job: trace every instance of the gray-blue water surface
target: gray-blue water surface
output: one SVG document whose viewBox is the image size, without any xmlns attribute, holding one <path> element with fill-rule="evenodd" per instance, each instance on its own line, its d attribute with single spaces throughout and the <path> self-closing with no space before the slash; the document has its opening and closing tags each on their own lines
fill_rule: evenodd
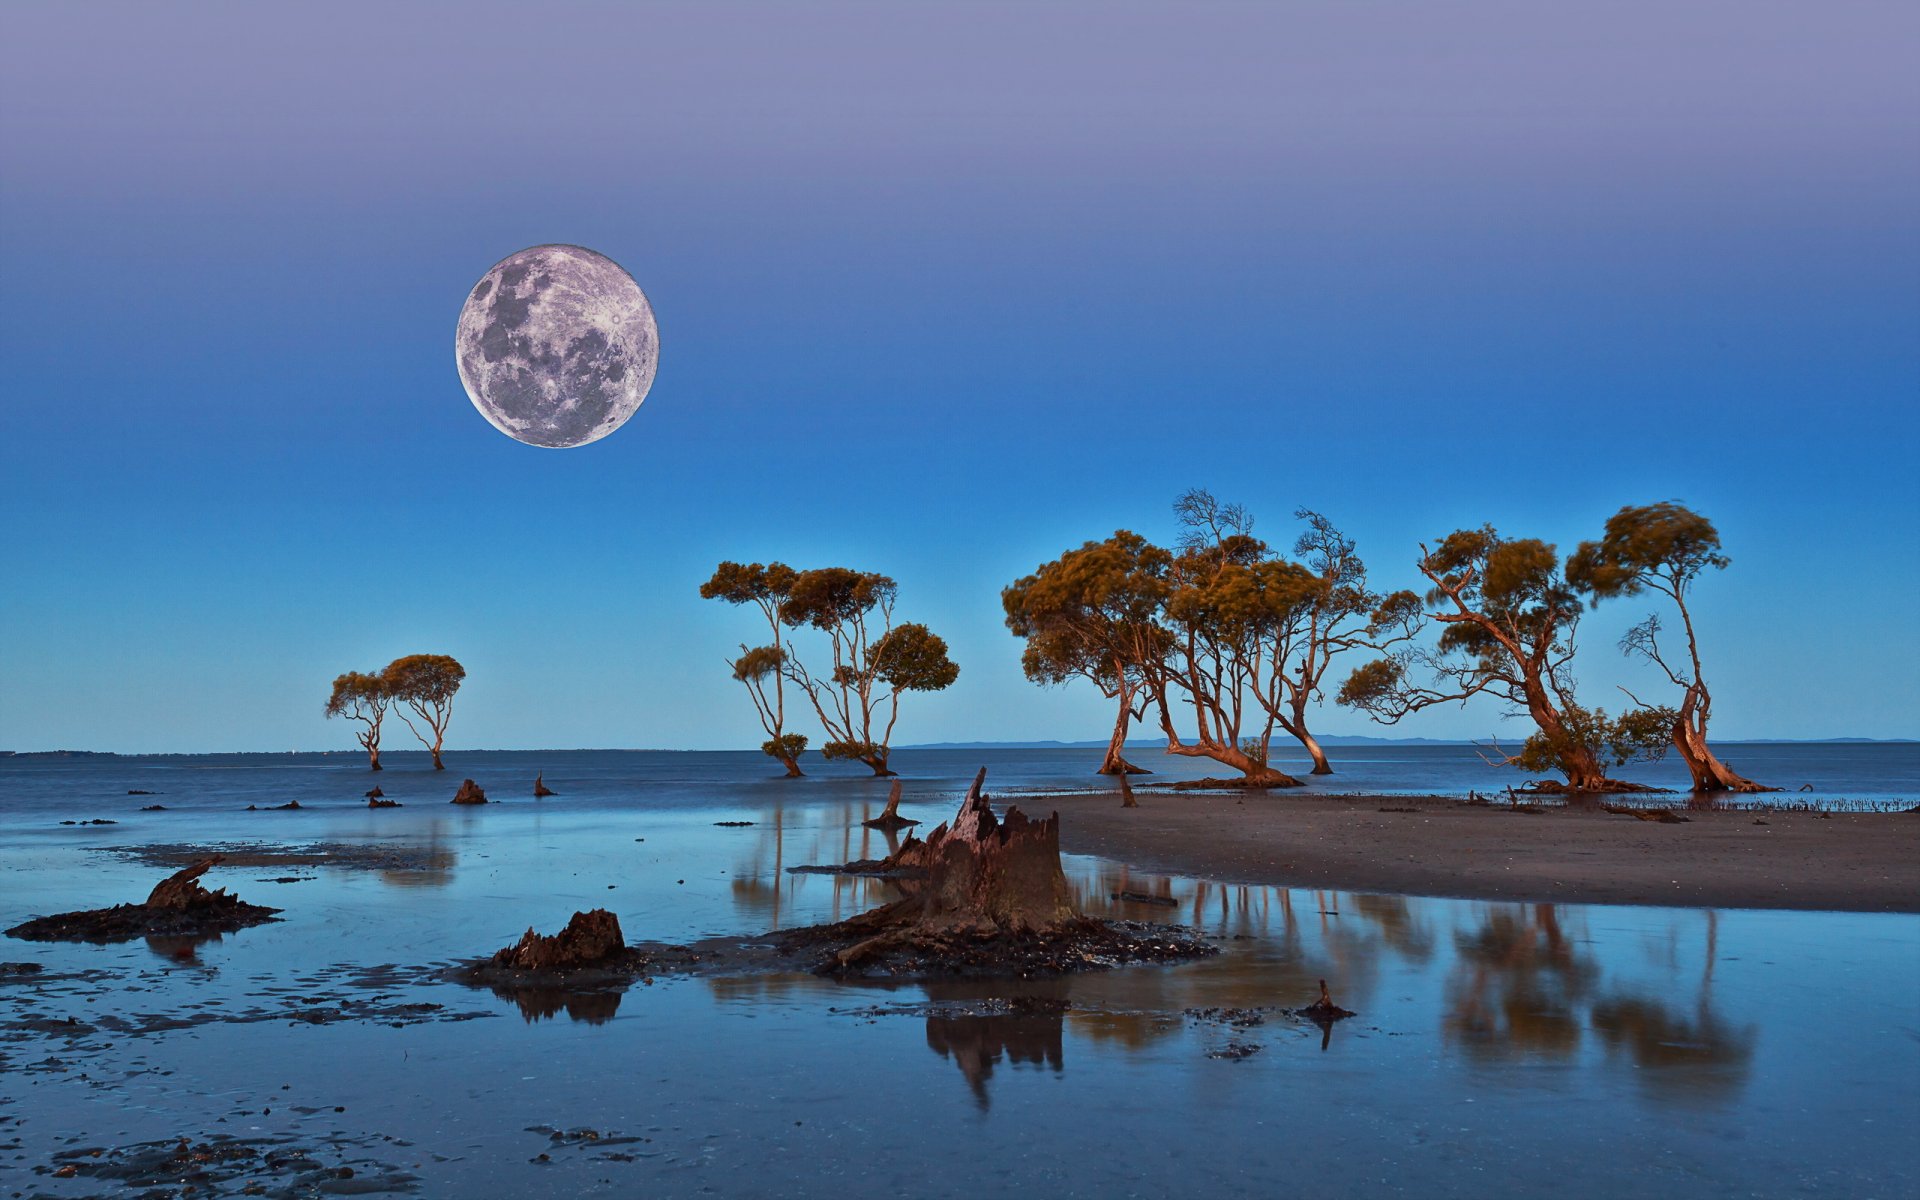
<svg viewBox="0 0 1920 1200">
<path fill-rule="evenodd" d="M 882 883 L 784 870 L 885 853 L 887 839 L 858 825 L 884 802 L 885 784 L 844 770 L 796 782 L 773 779 L 759 755 L 455 754 L 439 775 L 405 754 L 377 777 L 346 755 L 0 761 L 0 921 L 141 897 L 163 871 L 110 849 L 162 842 L 401 848 L 399 867 L 221 867 L 210 881 L 285 910 L 284 920 L 210 941 L 81 946 L 0 941 L 0 958 L 40 964 L 38 982 L 0 982 L 0 1187 L 43 1196 L 141 1193 L 97 1170 L 139 1143 L 232 1136 L 240 1146 L 279 1144 L 356 1172 L 333 1191 L 395 1183 L 432 1196 L 789 1195 L 1883 1196 L 1920 1196 L 1920 917 L 1507 904 L 1222 885 L 1073 857 L 1068 874 L 1090 912 L 1191 924 L 1222 948 L 1216 959 L 1039 981 L 874 987 L 789 975 L 663 980 L 612 997 L 504 996 L 439 980 L 431 968 L 606 905 L 636 940 L 754 933 L 848 916 L 886 898 Z M 910 816 L 941 820 L 980 761 L 1001 795 L 1089 785 L 1085 752 L 902 752 Z M 1326 1033 L 1276 1010 L 1309 1001 L 1322 977 L 1358 1016 Z M 458 810 L 445 802 L 462 776 L 478 778 L 501 804 Z M 1443 791 L 1441 786 L 1386 787 L 1354 762 L 1348 790 Z M 376 782 L 405 807 L 369 812 L 359 794 Z M 535 771 L 560 795 L 531 800 Z"/>
</svg>

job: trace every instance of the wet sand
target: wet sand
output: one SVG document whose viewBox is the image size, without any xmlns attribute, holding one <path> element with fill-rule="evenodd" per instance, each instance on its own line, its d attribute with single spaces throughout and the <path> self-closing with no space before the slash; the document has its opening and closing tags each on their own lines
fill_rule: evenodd
<svg viewBox="0 0 1920 1200">
<path fill-rule="evenodd" d="M 1920 813 L 1780 813 L 1688 811 L 1686 823 L 1661 824 L 1595 810 L 1548 807 L 1537 814 L 1470 805 L 1448 798 L 1176 795 L 1139 792 L 1139 808 L 1124 810 L 1113 792 L 1006 799 L 1036 809 L 1059 808 L 1064 851 L 1112 858 L 1137 868 L 1242 883 L 1488 900 L 1879 912 L 1920 912 Z"/>
</svg>

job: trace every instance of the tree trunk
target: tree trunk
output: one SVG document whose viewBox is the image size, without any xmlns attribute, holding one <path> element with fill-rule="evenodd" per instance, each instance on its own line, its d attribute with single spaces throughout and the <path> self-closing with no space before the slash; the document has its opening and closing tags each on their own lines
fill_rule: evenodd
<svg viewBox="0 0 1920 1200">
<path fill-rule="evenodd" d="M 795 757 L 780 754 L 779 759 L 786 768 L 786 778 L 804 777 L 804 773 Z"/>
<path fill-rule="evenodd" d="M 891 786 L 887 803 L 881 815 L 863 822 L 865 827 L 890 830 L 917 824 L 917 820 L 901 817 L 897 812 L 903 791 L 903 785 L 896 779 Z"/>
<path fill-rule="evenodd" d="M 1567 786 L 1571 791 L 1609 791 L 1611 782 L 1593 752 L 1585 746 L 1567 745 L 1560 755 L 1562 769 L 1567 778 Z"/>
<path fill-rule="evenodd" d="M 1096 773 L 1106 775 L 1148 774 L 1152 772 L 1131 763 L 1124 758 L 1124 746 L 1129 726 L 1131 713 L 1124 696 L 1121 703 L 1121 710 L 1101 764 Z"/>
<path fill-rule="evenodd" d="M 378 749 L 369 750 L 370 756 L 370 770 L 376 771 L 384 770 L 380 761 Z"/>
<path fill-rule="evenodd" d="M 1697 793 L 1722 792 L 1752 793 L 1778 790 L 1747 779 L 1718 759 L 1707 743 L 1704 730 L 1695 728 L 1683 707 L 1681 717 L 1675 721 L 1672 733 L 1673 744 L 1687 766 L 1692 778 L 1692 790 Z"/>
<path fill-rule="evenodd" d="M 1298 729 L 1296 736 L 1311 757 L 1313 764 L 1311 775 L 1330 775 L 1334 773 L 1325 753 L 1317 739 L 1301 724 Z"/>
<path fill-rule="evenodd" d="M 1526 682 L 1529 714 L 1536 726 L 1557 750 L 1556 756 L 1566 780 L 1567 790 L 1577 792 L 1603 792 L 1613 790 L 1598 757 L 1590 747 L 1581 743 L 1568 732 L 1564 719 L 1547 697 L 1544 686 L 1537 678 L 1529 677 Z"/>
<path fill-rule="evenodd" d="M 1236 747 L 1214 744 L 1202 744 L 1174 746 L 1170 741 L 1167 753 L 1191 757 L 1207 757 L 1240 772 L 1249 782 L 1274 787 L 1303 786 L 1300 781 L 1252 758 Z"/>
<path fill-rule="evenodd" d="M 890 777 L 896 774 L 888 768 L 888 756 L 882 755 L 864 757 L 860 760 L 870 767 L 876 777 Z"/>
<path fill-rule="evenodd" d="M 436 745 L 431 750 L 433 762 L 433 769 L 438 770 L 445 770 L 441 755 L 440 747 Z"/>
</svg>

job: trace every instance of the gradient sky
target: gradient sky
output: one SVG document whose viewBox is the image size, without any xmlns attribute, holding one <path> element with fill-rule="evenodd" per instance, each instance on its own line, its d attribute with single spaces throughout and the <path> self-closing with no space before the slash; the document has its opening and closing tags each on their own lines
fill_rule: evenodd
<svg viewBox="0 0 1920 1200">
<path fill-rule="evenodd" d="M 332 675 L 416 651 L 452 652 L 469 666 L 450 745 L 744 747 L 763 736 L 720 660 L 754 625 L 695 591 L 719 558 L 862 566 L 899 579 L 903 614 L 945 634 L 964 673 L 951 691 L 908 704 L 896 741 L 1103 737 L 1111 714 L 1090 688 L 1045 692 L 1024 682 L 997 592 L 1046 557 L 1122 526 L 1168 538 L 1173 496 L 1192 485 L 1247 504 L 1285 542 L 1296 505 L 1318 507 L 1358 537 L 1380 587 L 1411 586 L 1416 542 L 1483 521 L 1570 547 L 1622 505 L 1677 497 L 1716 519 L 1735 564 L 1698 597 L 1720 736 L 1920 735 L 1920 484 L 1920 73 L 1920 10 L 1910 3 L 1127 5 L 7 5 L 0 9 L 0 528 L 0 747 L 163 751 L 352 747 L 349 730 L 320 716 Z M 453 322 L 470 285 L 498 258 L 543 241 L 587 244 L 625 264 L 651 296 L 663 329 L 660 375 L 641 413 L 605 442 L 558 453 L 515 444 L 472 410 L 453 368 Z M 1638 605 L 1607 605 L 1584 627 L 1583 681 L 1600 704 L 1649 679 L 1612 648 Z M 1517 729 L 1483 707 L 1425 713 L 1396 732 L 1448 738 Z M 1350 712 L 1328 711 L 1326 732 L 1381 732 Z"/>
</svg>

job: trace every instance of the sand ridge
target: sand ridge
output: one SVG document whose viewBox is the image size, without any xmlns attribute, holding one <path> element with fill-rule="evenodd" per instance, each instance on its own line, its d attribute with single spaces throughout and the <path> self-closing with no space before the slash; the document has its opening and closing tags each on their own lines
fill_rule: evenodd
<svg viewBox="0 0 1920 1200">
<path fill-rule="evenodd" d="M 1548 806 L 1538 813 L 1516 812 L 1503 805 L 1472 806 L 1447 797 L 1172 794 L 1140 791 L 1138 808 L 1122 809 L 1117 792 L 1025 797 L 1022 805 L 1042 811 L 1055 806 L 1062 815 L 1062 850 L 1116 859 L 1136 868 L 1235 882 L 1489 900 L 1920 913 L 1920 813 L 1687 812 L 1685 823 L 1661 824 L 1591 809 Z"/>
</svg>

